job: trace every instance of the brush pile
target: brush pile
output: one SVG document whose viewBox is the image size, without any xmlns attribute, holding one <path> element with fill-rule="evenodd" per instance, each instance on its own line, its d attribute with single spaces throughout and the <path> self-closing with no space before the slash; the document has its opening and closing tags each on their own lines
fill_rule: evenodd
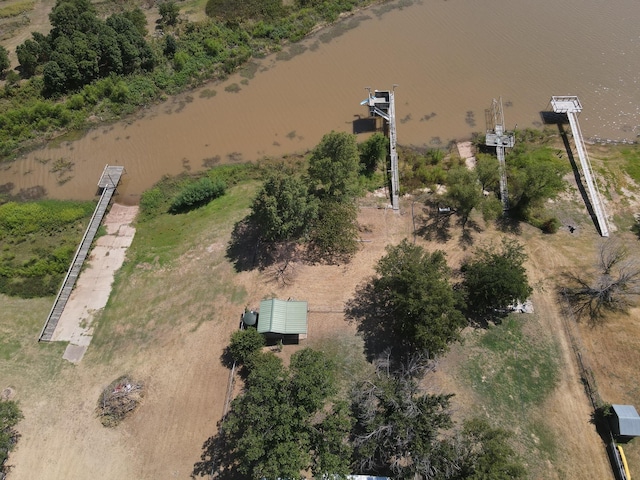
<svg viewBox="0 0 640 480">
<path fill-rule="evenodd" d="M 98 401 L 98 405 L 96 409 L 97 414 L 104 427 L 115 427 L 125 418 L 131 414 L 140 404 L 144 395 L 144 383 L 134 381 L 128 374 L 117 379 L 104 389 Z"/>
</svg>

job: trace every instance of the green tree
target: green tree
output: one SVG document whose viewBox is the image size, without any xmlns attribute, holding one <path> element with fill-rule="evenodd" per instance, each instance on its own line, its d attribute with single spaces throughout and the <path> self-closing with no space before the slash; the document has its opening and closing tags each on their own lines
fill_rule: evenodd
<svg viewBox="0 0 640 480">
<path fill-rule="evenodd" d="M 210 474 L 212 469 L 221 474 L 228 473 L 254 479 L 300 478 L 303 470 L 313 469 L 321 474 L 334 473 L 326 470 L 336 466 L 344 470 L 350 451 L 341 447 L 341 443 L 345 440 L 350 423 L 343 406 L 338 403 L 333 407 L 325 406 L 329 397 L 335 390 L 335 365 L 322 353 L 305 348 L 292 356 L 290 370 L 286 369 L 279 358 L 271 353 L 260 353 L 251 356 L 244 393 L 232 401 L 231 410 L 220 427 L 213 450 L 208 454 L 212 457 L 200 467 L 196 465 L 195 471 Z"/>
<path fill-rule="evenodd" d="M 241 364 L 246 363 L 250 356 L 261 349 L 265 344 L 264 336 L 258 332 L 256 328 L 249 327 L 245 329 L 236 331 L 232 335 L 228 350 L 233 360 Z"/>
<path fill-rule="evenodd" d="M 377 170 L 381 163 L 386 157 L 389 146 L 389 140 L 381 133 L 376 133 L 370 137 L 365 142 L 358 144 L 358 148 L 360 157 L 360 162 L 364 170 L 367 174 L 371 174 Z"/>
<path fill-rule="evenodd" d="M 348 260 L 357 250 L 359 234 L 357 219 L 358 208 L 354 203 L 343 203 L 331 199 L 323 201 L 320 205 L 318 216 L 311 229 L 310 238 L 314 254 L 329 262 Z"/>
<path fill-rule="evenodd" d="M 32 39 L 27 39 L 25 42 L 17 46 L 16 52 L 21 71 L 24 76 L 29 77 L 35 74 L 35 71 L 40 61 L 39 57 L 41 50 L 40 45 Z"/>
<path fill-rule="evenodd" d="M 3 468 L 9 453 L 15 446 L 20 436 L 18 432 L 14 428 L 23 417 L 17 403 L 11 400 L 0 400 L 0 474 L 5 473 Z"/>
<path fill-rule="evenodd" d="M 448 203 L 460 217 L 461 224 L 464 229 L 472 210 L 478 206 L 483 199 L 481 187 L 477 180 L 477 174 L 463 166 L 459 166 L 451 169 L 447 176 L 447 189 L 446 198 Z"/>
<path fill-rule="evenodd" d="M 405 239 L 399 245 L 387 247 L 387 253 L 377 264 L 375 277 L 357 291 L 356 296 L 347 306 L 347 316 L 357 322 L 371 353 L 388 346 L 395 347 L 398 356 L 419 352 L 434 356 L 447 350 L 448 344 L 459 339 L 460 330 L 465 324 L 465 318 L 459 310 L 460 301 L 449 282 L 450 272 L 443 251 L 427 252 L 420 246 L 411 244 Z"/>
<path fill-rule="evenodd" d="M 46 95 L 55 95 L 64 92 L 67 87 L 67 82 L 66 75 L 60 67 L 58 63 L 54 61 L 49 61 L 44 67 L 43 72 L 44 90 Z"/>
<path fill-rule="evenodd" d="M 313 151 L 309 161 L 309 175 L 313 192 L 320 198 L 331 198 L 341 201 L 349 201 L 357 195 L 359 189 L 358 184 L 358 177 L 360 169 L 359 155 L 355 135 L 342 132 L 332 132 L 325 135 Z"/>
<path fill-rule="evenodd" d="M 5 72 L 10 66 L 10 61 L 9 57 L 8 52 L 4 47 L 0 45 L 0 76 L 3 76 Z"/>
<path fill-rule="evenodd" d="M 509 440 L 512 434 L 504 429 L 492 428 L 485 419 L 476 418 L 465 421 L 462 434 L 461 449 L 464 453 L 462 458 L 458 462 L 461 467 L 458 473 L 452 477 L 456 480 L 514 480 L 527 478 L 527 472 L 520 458 L 509 444 Z"/>
<path fill-rule="evenodd" d="M 498 159 L 495 156 L 481 153 L 476 156 L 476 165 L 475 170 L 482 189 L 482 190 L 493 191 L 497 191 L 499 187 L 500 176 Z"/>
<path fill-rule="evenodd" d="M 180 11 L 179 7 L 173 0 L 163 1 L 163 2 L 159 4 L 159 13 L 161 17 L 160 22 L 164 25 L 176 25 Z"/>
<path fill-rule="evenodd" d="M 416 377 L 411 370 L 402 375 L 391 375 L 386 365 L 377 364 L 377 376 L 356 385 L 352 395 L 356 423 L 353 436 L 354 454 L 354 464 L 357 471 L 364 473 L 374 472 L 399 479 L 411 479 L 418 478 L 429 479 L 436 478 L 436 474 L 448 470 L 451 463 L 447 440 L 441 439 L 441 434 L 453 425 L 449 411 L 451 395 L 433 395 L 421 393 Z"/>
<path fill-rule="evenodd" d="M 333 406 L 331 410 L 326 412 L 323 420 L 313 426 L 311 430 L 311 444 L 314 449 L 314 461 L 311 468 L 314 478 L 325 478 L 329 475 L 333 475 L 332 479 L 345 478 L 351 471 L 350 467 L 353 449 L 349 439 L 354 422 L 348 404 L 343 401 L 338 401 Z"/>
<path fill-rule="evenodd" d="M 145 37 L 147 34 L 147 20 L 145 15 L 143 11 L 138 7 L 134 8 L 134 9 L 123 12 L 123 16 L 127 18 L 137 29 L 141 36 Z"/>
<path fill-rule="evenodd" d="M 169 34 L 165 36 L 165 42 L 163 50 L 163 54 L 169 59 L 173 58 L 177 50 L 177 41 L 173 35 Z"/>
<path fill-rule="evenodd" d="M 514 209 L 524 218 L 528 218 L 530 209 L 539 206 L 543 200 L 554 197 L 566 187 L 563 177 L 569 170 L 569 165 L 556 157 L 553 150 L 548 147 L 539 147 L 533 148 L 524 146 L 520 149 L 515 149 L 508 157 L 508 176 L 510 199 Z"/>
<path fill-rule="evenodd" d="M 289 386 L 291 397 L 290 401 L 297 409 L 301 409 L 308 416 L 322 408 L 326 399 L 335 393 L 335 364 L 323 352 L 306 348 L 292 355 L 290 367 L 291 379 Z"/>
<path fill-rule="evenodd" d="M 260 227 L 262 236 L 269 241 L 278 241 L 298 238 L 306 232 L 318 214 L 318 203 L 316 199 L 309 195 L 307 186 L 304 181 L 290 170 L 283 168 L 279 168 L 270 172 L 253 202 L 252 207 L 252 216 Z"/>
<path fill-rule="evenodd" d="M 461 268 L 464 278 L 462 285 L 466 296 L 467 306 L 470 316 L 477 316 L 483 318 L 492 318 L 497 316 L 509 306 L 517 302 L 526 300 L 532 292 L 524 266 L 527 257 L 521 244 L 514 240 L 503 238 L 500 249 L 493 246 L 477 249 L 473 258 L 465 262 Z"/>
<path fill-rule="evenodd" d="M 181 213 L 202 206 L 223 195 L 226 190 L 226 184 L 220 179 L 213 181 L 207 177 L 203 177 L 196 181 L 187 183 L 175 197 L 170 207 L 169 211 L 173 213 Z"/>
</svg>

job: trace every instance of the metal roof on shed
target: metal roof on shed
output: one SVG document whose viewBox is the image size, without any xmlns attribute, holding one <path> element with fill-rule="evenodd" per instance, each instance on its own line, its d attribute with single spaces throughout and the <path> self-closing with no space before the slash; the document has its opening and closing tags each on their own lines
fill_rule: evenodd
<svg viewBox="0 0 640 480">
<path fill-rule="evenodd" d="M 286 301 L 273 298 L 275 299 L 263 300 L 260 304 L 260 309 L 257 329 L 259 333 L 298 334 L 307 334 L 307 319 L 308 303 L 305 301 Z"/>
<path fill-rule="evenodd" d="M 613 426 L 614 433 L 623 436 L 640 436 L 640 418 L 634 406 L 630 405 L 612 405 L 612 408 L 617 419 Z"/>
</svg>

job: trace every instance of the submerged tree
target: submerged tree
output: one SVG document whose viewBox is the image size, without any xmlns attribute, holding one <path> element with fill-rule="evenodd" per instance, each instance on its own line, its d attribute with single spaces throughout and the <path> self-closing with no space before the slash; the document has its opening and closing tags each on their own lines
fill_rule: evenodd
<svg viewBox="0 0 640 480">
<path fill-rule="evenodd" d="M 595 272 L 565 273 L 565 285 L 561 286 L 560 291 L 569 302 L 578 318 L 587 318 L 591 325 L 596 325 L 602 323 L 609 312 L 626 312 L 640 294 L 640 263 L 637 259 L 629 257 L 628 250 L 622 245 L 610 240 L 600 244 L 598 259 L 598 266 Z"/>
</svg>

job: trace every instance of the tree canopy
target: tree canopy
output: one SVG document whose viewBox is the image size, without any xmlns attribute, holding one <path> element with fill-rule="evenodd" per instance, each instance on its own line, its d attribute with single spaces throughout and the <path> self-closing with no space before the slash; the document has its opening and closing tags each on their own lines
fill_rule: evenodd
<svg viewBox="0 0 640 480">
<path fill-rule="evenodd" d="M 200 467 L 196 465 L 195 473 L 211 474 L 211 466 L 219 476 L 230 472 L 252 479 L 300 478 L 302 470 L 312 470 L 320 477 L 327 474 L 347 473 L 351 452 L 346 442 L 351 423 L 344 403 L 328 404 L 328 400 L 336 392 L 334 363 L 321 352 L 309 349 L 303 349 L 292 356 L 290 368 L 286 369 L 279 358 L 271 353 L 257 353 L 248 365 L 249 371 L 245 384 L 245 392 L 232 401 L 231 410 L 221 424 L 212 450 L 204 454 L 205 460 Z"/>
<path fill-rule="evenodd" d="M 4 465 L 8 457 L 9 452 L 14 448 L 20 436 L 18 432 L 14 428 L 23 417 L 17 403 L 12 400 L 0 400 L 0 474 L 4 474 Z"/>
<path fill-rule="evenodd" d="M 360 162 L 366 174 L 371 174 L 379 167 L 381 162 L 385 159 L 389 148 L 389 140 L 381 133 L 377 132 L 370 137 L 364 142 L 358 145 L 358 148 L 360 156 Z"/>
<path fill-rule="evenodd" d="M 0 77 L 4 75 L 5 71 L 10 67 L 10 62 L 8 54 L 8 52 L 5 47 L 4 47 L 0 45 Z"/>
<path fill-rule="evenodd" d="M 523 265 L 527 257 L 521 244 L 514 240 L 503 238 L 500 249 L 493 246 L 478 248 L 472 258 L 463 263 L 461 270 L 464 276 L 462 284 L 465 293 L 468 312 L 471 317 L 490 318 L 499 316 L 508 306 L 520 301 L 526 300 L 532 292 L 525 269 Z"/>
<path fill-rule="evenodd" d="M 146 20 L 143 13 L 138 9 L 120 14 L 113 14 L 105 21 L 98 18 L 92 4 L 86 0 L 58 0 L 50 14 L 52 29 L 47 36 L 34 32 L 32 38 L 17 47 L 16 51 L 23 75 L 28 76 L 34 75 L 38 67 L 42 66 L 45 94 L 52 95 L 65 93 L 112 74 L 128 74 L 152 69 L 155 63 L 153 52 L 144 38 L 146 30 Z"/>
<path fill-rule="evenodd" d="M 459 309 L 461 301 L 449 281 L 450 271 L 445 260 L 445 255 L 442 251 L 428 252 L 421 247 L 410 243 L 405 239 L 399 245 L 387 247 L 387 253 L 376 265 L 376 277 L 356 291 L 356 295 L 347 305 L 347 316 L 358 323 L 358 328 L 363 334 L 372 354 L 387 347 L 397 347 L 394 351 L 399 356 L 417 352 L 425 352 L 431 357 L 447 350 L 448 344 L 459 339 L 460 330 L 465 324 L 465 319 Z"/>
<path fill-rule="evenodd" d="M 309 160 L 309 168 L 308 172 L 311 184 L 311 190 L 321 199 L 330 198 L 339 201 L 348 201 L 357 196 L 359 188 L 358 177 L 360 170 L 360 159 L 355 135 L 342 132 L 332 132 L 325 135 L 313 151 Z"/>
<path fill-rule="evenodd" d="M 554 151 L 548 147 L 538 147 L 534 148 L 523 146 L 514 148 L 507 158 L 507 168 L 509 187 L 510 203 L 524 218 L 528 218 L 528 210 L 537 206 L 543 200 L 554 197 L 565 188 L 564 174 L 568 172 L 570 168 L 567 162 L 564 162 L 555 156 Z"/>
<path fill-rule="evenodd" d="M 354 450 L 354 466 L 358 472 L 378 474 L 400 479 L 425 478 L 423 479 L 446 478 L 446 473 L 452 470 L 450 463 L 449 445 L 439 437 L 442 431 L 451 427 L 452 422 L 449 410 L 451 395 L 431 395 L 420 392 L 415 372 L 410 370 L 401 375 L 391 375 L 387 366 L 378 364 L 375 378 L 357 384 L 353 393 L 353 406 L 356 423 L 353 436 Z"/>
<path fill-rule="evenodd" d="M 460 470 L 452 478 L 456 480 L 515 480 L 527 478 L 527 473 L 521 460 L 509 443 L 512 433 L 500 428 L 492 428 L 486 420 L 481 418 L 474 418 L 464 422 L 461 441 L 458 449 L 462 454 L 458 462 Z"/>
<path fill-rule="evenodd" d="M 358 206 L 353 202 L 340 202 L 332 200 L 324 200 L 320 205 L 318 217 L 313 223 L 310 234 L 311 246 L 314 254 L 330 262 L 345 260 L 349 258 L 357 251 L 359 234 L 357 222 Z"/>
<path fill-rule="evenodd" d="M 165 25 L 175 25 L 177 22 L 180 10 L 178 5 L 172 0 L 166 0 L 159 4 L 160 22 Z"/>
<path fill-rule="evenodd" d="M 310 195 L 306 183 L 297 175 L 292 170 L 281 167 L 269 172 L 252 205 L 252 215 L 261 230 L 261 234 L 267 241 L 275 241 L 296 239 L 309 230 L 312 223 L 318 216 L 318 201 Z"/>
<path fill-rule="evenodd" d="M 477 207 L 483 199 L 481 186 L 476 172 L 468 169 L 464 166 L 460 166 L 449 170 L 447 177 L 447 189 L 446 198 L 448 203 L 455 211 L 459 215 L 462 226 L 464 228 L 473 209 Z"/>
<path fill-rule="evenodd" d="M 253 354 L 259 351 L 265 344 L 264 336 L 258 332 L 256 328 L 250 327 L 245 329 L 235 331 L 232 335 L 228 350 L 233 360 L 241 364 L 245 364 Z"/>
</svg>

